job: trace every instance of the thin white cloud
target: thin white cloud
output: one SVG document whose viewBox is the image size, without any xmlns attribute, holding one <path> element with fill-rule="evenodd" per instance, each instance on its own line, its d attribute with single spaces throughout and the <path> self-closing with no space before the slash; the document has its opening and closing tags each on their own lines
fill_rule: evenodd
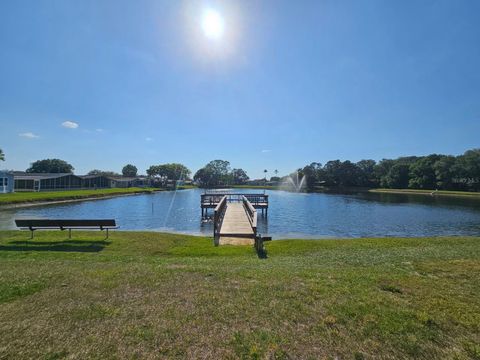
<svg viewBox="0 0 480 360">
<path fill-rule="evenodd" d="M 269 149 L 265 149 L 260 151 L 263 153 L 267 153 L 273 151 Z"/>
<path fill-rule="evenodd" d="M 24 133 L 20 133 L 19 136 L 22 137 L 30 139 L 39 138 L 39 136 L 31 132 L 26 132 Z"/>
<path fill-rule="evenodd" d="M 73 129 L 75 129 L 79 127 L 79 124 L 75 122 L 68 120 L 64 122 L 61 125 L 66 128 Z"/>
<path fill-rule="evenodd" d="M 145 141 L 149 142 L 154 140 L 153 139 L 149 137 L 147 137 L 146 136 Z"/>
<path fill-rule="evenodd" d="M 96 132 L 100 132 L 99 133 L 104 131 L 104 129 L 99 128 L 95 129 Z"/>
</svg>

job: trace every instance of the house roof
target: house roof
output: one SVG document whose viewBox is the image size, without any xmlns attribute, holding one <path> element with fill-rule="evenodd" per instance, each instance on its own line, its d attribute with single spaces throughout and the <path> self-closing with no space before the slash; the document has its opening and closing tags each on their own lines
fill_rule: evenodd
<svg viewBox="0 0 480 360">
<path fill-rule="evenodd" d="M 68 176 L 70 176 L 79 177 L 71 173 L 31 173 L 21 172 L 15 171 L 14 173 L 13 171 L 14 178 L 17 180 L 36 180 L 53 179 Z"/>
<path fill-rule="evenodd" d="M 108 179 L 111 177 L 104 175 L 99 174 L 97 175 L 79 175 L 80 178 L 85 179 L 90 179 L 103 177 Z"/>
<path fill-rule="evenodd" d="M 123 176 L 115 177 L 111 177 L 109 176 L 108 178 L 115 181 L 133 181 L 137 179 L 136 177 L 121 177 Z"/>
</svg>

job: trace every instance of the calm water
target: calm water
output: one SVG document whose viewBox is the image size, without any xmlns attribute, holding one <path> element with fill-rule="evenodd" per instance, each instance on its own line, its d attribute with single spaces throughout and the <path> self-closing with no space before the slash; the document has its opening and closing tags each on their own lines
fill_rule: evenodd
<svg viewBox="0 0 480 360">
<path fill-rule="evenodd" d="M 480 200 L 403 195 L 361 193 L 345 195 L 292 193 L 280 191 L 266 191 L 270 196 L 270 206 L 268 220 L 259 216 L 259 232 L 264 235 L 270 235 L 275 238 L 310 237 L 362 237 L 460 235 L 480 235 Z M 14 218 L 115 218 L 122 230 L 150 230 L 212 235 L 212 226 L 211 222 L 202 222 L 199 204 L 202 191 L 197 189 L 174 192 L 161 192 L 151 195 L 143 195 L 123 197 L 101 200 L 0 211 L 0 229 L 15 229 Z M 237 192 L 259 192 L 251 190 L 243 190 Z"/>
</svg>

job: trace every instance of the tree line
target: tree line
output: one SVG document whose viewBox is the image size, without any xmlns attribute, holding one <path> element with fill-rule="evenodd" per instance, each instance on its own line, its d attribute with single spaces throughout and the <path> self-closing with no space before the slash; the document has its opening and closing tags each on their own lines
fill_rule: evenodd
<svg viewBox="0 0 480 360">
<path fill-rule="evenodd" d="M 473 191 L 480 191 L 480 149 L 472 149 L 459 156 L 433 154 L 426 156 L 415 156 L 401 157 L 394 159 L 383 159 L 379 162 L 369 159 L 356 162 L 335 160 L 328 161 L 324 165 L 314 162 L 297 170 L 300 177 L 306 176 L 306 183 L 308 191 L 314 191 L 322 186 L 335 187 L 361 187 L 372 188 L 379 187 L 386 188 Z M 199 186 L 210 187 L 245 184 L 249 179 L 246 171 L 240 168 L 231 168 L 230 162 L 223 160 L 212 160 L 194 174 L 193 179 Z M 150 166 L 146 171 L 148 176 L 157 180 L 156 182 L 161 185 L 169 181 L 188 180 L 192 173 L 185 165 L 178 163 L 167 163 Z M 74 167 L 66 161 L 58 159 L 45 159 L 33 162 L 26 171 L 30 173 L 73 173 Z M 112 171 L 94 170 L 90 171 L 87 175 L 122 176 L 135 177 L 138 173 L 138 168 L 130 163 L 123 167 L 121 174 Z M 279 183 L 285 179 L 277 176 L 279 171 L 275 170 L 270 182 Z M 5 159 L 4 153 L 0 150 L 0 161 Z M 264 170 L 266 183 L 266 176 L 267 170 Z"/>
<path fill-rule="evenodd" d="M 311 192 L 320 186 L 345 187 L 367 187 L 372 188 L 376 187 L 406 189 L 414 189 L 474 191 L 480 191 L 480 149 L 472 149 L 459 156 L 433 154 L 426 156 L 419 156 L 400 157 L 396 159 L 383 159 L 377 163 L 373 160 L 363 160 L 356 162 L 335 160 L 329 161 L 323 165 L 314 162 L 298 170 L 300 176 L 306 176 L 307 187 Z"/>
</svg>

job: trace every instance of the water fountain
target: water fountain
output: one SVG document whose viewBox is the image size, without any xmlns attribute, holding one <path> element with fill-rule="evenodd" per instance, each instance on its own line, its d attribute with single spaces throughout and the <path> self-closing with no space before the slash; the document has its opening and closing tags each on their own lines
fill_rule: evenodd
<svg viewBox="0 0 480 360">
<path fill-rule="evenodd" d="M 300 192 L 304 190 L 306 185 L 305 180 L 306 182 L 306 176 L 304 176 L 300 178 L 297 170 L 296 172 L 291 174 L 282 182 L 281 187 L 283 189 L 287 191 Z"/>
</svg>

